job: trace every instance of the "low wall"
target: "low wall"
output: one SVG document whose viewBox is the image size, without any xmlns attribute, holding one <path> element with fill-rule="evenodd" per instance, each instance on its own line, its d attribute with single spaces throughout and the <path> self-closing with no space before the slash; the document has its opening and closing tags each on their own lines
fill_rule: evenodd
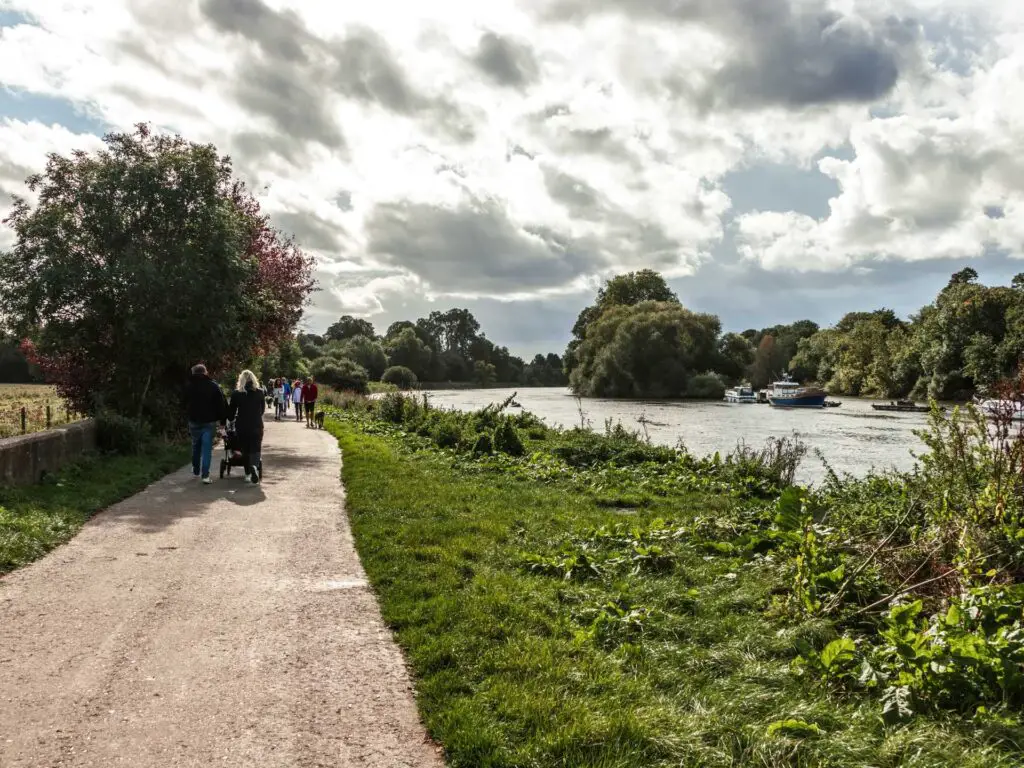
<svg viewBox="0 0 1024 768">
<path fill-rule="evenodd" d="M 45 473 L 52 473 L 78 458 L 86 452 L 96 448 L 96 426 L 92 418 L 66 425 L 26 435 L 0 439 L 0 485 L 22 485 L 37 483 Z"/>
</svg>

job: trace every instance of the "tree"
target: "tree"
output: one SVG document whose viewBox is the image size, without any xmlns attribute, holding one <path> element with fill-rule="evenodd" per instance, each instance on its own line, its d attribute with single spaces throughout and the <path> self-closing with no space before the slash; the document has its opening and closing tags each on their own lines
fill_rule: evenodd
<svg viewBox="0 0 1024 768">
<path fill-rule="evenodd" d="M 393 384 L 403 390 L 412 389 L 417 383 L 417 378 L 414 372 L 408 368 L 403 366 L 390 366 L 384 373 L 381 378 L 382 382 Z"/>
<path fill-rule="evenodd" d="M 750 382 L 754 388 L 764 388 L 781 372 L 779 367 L 782 362 L 782 357 L 776 348 L 775 337 L 769 334 L 761 339 L 753 358 L 749 373 Z"/>
<path fill-rule="evenodd" d="M 371 380 L 378 381 L 390 363 L 382 345 L 374 339 L 366 336 L 359 335 L 348 338 L 336 346 L 329 345 L 326 351 L 328 355 L 350 359 L 365 368 Z"/>
<path fill-rule="evenodd" d="M 322 357 L 313 362 L 311 366 L 311 373 L 319 382 L 338 390 L 365 393 L 368 388 L 368 375 L 366 369 L 350 359 L 341 359 L 330 357 Z"/>
<path fill-rule="evenodd" d="M 453 308 L 444 313 L 436 311 L 431 313 L 425 324 L 432 330 L 432 334 L 441 341 L 443 351 L 448 352 L 456 352 L 468 358 L 470 346 L 476 338 L 480 328 L 479 323 L 468 309 Z"/>
<path fill-rule="evenodd" d="M 487 387 L 493 385 L 497 380 L 497 373 L 494 365 L 481 360 L 474 364 L 473 374 L 474 380 L 480 387 Z"/>
<path fill-rule="evenodd" d="M 433 352 L 417 335 L 411 323 L 395 335 L 390 336 L 384 347 L 392 366 L 400 366 L 408 368 L 420 379 L 425 379 L 429 373 L 429 368 Z"/>
<path fill-rule="evenodd" d="M 376 339 L 376 332 L 374 326 L 368 321 L 348 315 L 344 315 L 327 329 L 324 335 L 327 340 L 342 341 L 359 336 L 363 336 L 372 339 Z"/>
<path fill-rule="evenodd" d="M 568 376 L 578 363 L 577 350 L 584 340 L 589 327 L 598 320 L 605 311 L 617 306 L 631 306 L 647 301 L 679 303 L 677 296 L 671 290 L 662 276 L 654 270 L 646 269 L 619 275 L 608 280 L 598 291 L 595 305 L 584 308 L 580 313 L 572 329 L 572 338 L 567 347 L 564 359 L 565 372 Z"/>
<path fill-rule="evenodd" d="M 177 394 L 190 365 L 201 360 L 215 373 L 260 356 L 289 336 L 313 287 L 312 260 L 270 226 L 256 201 L 241 183 L 232 180 L 231 163 L 212 147 L 153 133 L 143 124 L 131 133 L 111 133 L 104 137 L 105 149 L 94 154 L 50 155 L 44 173 L 28 178 L 29 189 L 39 195 L 35 207 L 18 197 L 6 221 L 17 235 L 13 249 L 0 255 L 0 311 L 21 333 L 33 336 L 23 345 L 29 357 L 76 410 L 93 414 L 101 405 L 134 417 L 147 417 L 161 429 L 179 423 Z"/>
<path fill-rule="evenodd" d="M 650 269 L 645 269 L 616 276 L 607 281 L 597 294 L 597 306 L 603 310 L 613 306 L 631 306 L 648 301 L 678 303 L 678 297 L 669 287 L 660 273 Z"/>
<path fill-rule="evenodd" d="M 385 340 L 390 340 L 398 336 L 403 330 L 416 328 L 416 324 L 410 321 L 397 321 L 388 326 L 384 336 Z"/>
<path fill-rule="evenodd" d="M 729 333 L 722 336 L 718 343 L 718 354 L 719 360 L 715 368 L 729 380 L 735 382 L 745 375 L 754 358 L 754 350 L 745 337 L 735 333 Z"/>
<path fill-rule="evenodd" d="M 689 382 L 692 377 L 712 368 L 717 355 L 716 341 L 721 327 L 717 317 L 688 311 L 678 304 L 669 302 L 644 302 L 634 306 L 617 306 L 609 309 L 588 329 L 586 337 L 577 349 L 577 365 L 570 377 L 570 384 L 576 393 L 585 396 L 614 397 L 682 397 L 687 395 Z"/>
</svg>

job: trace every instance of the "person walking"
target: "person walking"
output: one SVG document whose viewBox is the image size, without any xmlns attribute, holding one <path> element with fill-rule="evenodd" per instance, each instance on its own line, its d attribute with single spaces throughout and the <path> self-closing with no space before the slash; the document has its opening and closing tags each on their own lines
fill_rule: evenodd
<svg viewBox="0 0 1024 768">
<path fill-rule="evenodd" d="M 292 387 L 291 382 L 287 377 L 283 377 L 282 417 L 283 416 L 287 415 L 291 399 L 291 393 Z"/>
<path fill-rule="evenodd" d="M 273 397 L 274 411 L 274 421 L 281 421 L 282 406 L 283 388 L 282 379 L 277 377 L 271 384 Z"/>
<path fill-rule="evenodd" d="M 266 395 L 254 373 L 249 370 L 243 370 L 239 376 L 227 407 L 227 420 L 235 420 L 235 430 L 245 461 L 245 478 L 255 484 L 260 483 L 259 467 L 261 456 L 264 431 L 263 416 L 266 410 Z"/>
<path fill-rule="evenodd" d="M 291 397 L 295 408 L 295 416 L 297 422 L 301 422 L 303 415 L 303 408 L 302 404 L 303 400 L 303 387 L 301 379 L 296 379 L 293 384 Z"/>
<path fill-rule="evenodd" d="M 318 389 L 314 379 L 311 375 L 305 381 L 303 385 L 303 406 L 307 423 L 307 427 L 314 427 L 315 408 L 318 394 Z"/>
<path fill-rule="evenodd" d="M 206 367 L 202 363 L 192 366 L 190 379 L 185 388 L 185 399 L 189 429 L 192 445 L 192 464 L 193 476 L 200 478 L 203 484 L 211 484 L 210 472 L 212 461 L 213 440 L 218 422 L 225 421 L 227 410 L 226 399 L 219 385 L 209 377 Z"/>
</svg>

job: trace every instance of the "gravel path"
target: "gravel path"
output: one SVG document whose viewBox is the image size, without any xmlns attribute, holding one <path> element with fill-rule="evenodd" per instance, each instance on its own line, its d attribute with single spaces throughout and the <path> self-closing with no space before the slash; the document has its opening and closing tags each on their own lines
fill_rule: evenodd
<svg viewBox="0 0 1024 768">
<path fill-rule="evenodd" d="M 339 450 L 329 434 L 290 422 L 267 422 L 264 459 L 267 477 L 261 486 L 245 485 L 239 474 L 203 487 L 186 468 L 94 518 L 72 542 L 35 564 L 0 580 L 0 767 L 130 766 L 134 768 L 208 766 L 376 766 L 386 768 L 443 766 L 417 717 L 411 685 L 400 653 L 384 624 L 352 543 L 339 477 Z"/>
</svg>

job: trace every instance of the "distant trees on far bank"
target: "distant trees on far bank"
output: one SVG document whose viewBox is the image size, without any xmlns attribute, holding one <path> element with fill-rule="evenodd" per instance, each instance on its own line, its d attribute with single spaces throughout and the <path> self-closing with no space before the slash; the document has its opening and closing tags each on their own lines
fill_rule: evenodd
<svg viewBox="0 0 1024 768">
<path fill-rule="evenodd" d="M 905 321 L 888 309 L 848 313 L 832 328 L 821 328 L 810 320 L 722 335 L 718 317 L 686 310 L 661 276 L 649 269 L 613 277 L 599 290 L 594 305 L 585 308 L 578 317 L 564 358 L 572 389 L 579 395 L 609 397 L 720 397 L 725 385 L 746 381 L 761 389 L 786 372 L 805 382 L 816 382 L 835 394 L 893 398 L 906 396 L 963 399 L 1017 373 L 1024 350 L 1024 274 L 1018 275 L 1009 287 L 979 285 L 976 272 L 969 267 L 956 273 L 934 301 Z"/>
<path fill-rule="evenodd" d="M 314 376 L 329 385 L 351 389 L 365 389 L 369 382 L 383 381 L 400 385 L 455 383 L 474 383 L 480 386 L 507 384 L 519 386 L 564 386 L 569 382 L 558 354 L 537 355 L 528 362 L 490 341 L 482 331 L 479 323 L 468 309 L 454 308 L 446 311 L 433 311 L 426 318 L 392 323 L 381 336 L 367 320 L 345 315 L 331 325 L 323 335 L 302 333 L 285 341 L 259 362 L 263 375 Z"/>
</svg>

